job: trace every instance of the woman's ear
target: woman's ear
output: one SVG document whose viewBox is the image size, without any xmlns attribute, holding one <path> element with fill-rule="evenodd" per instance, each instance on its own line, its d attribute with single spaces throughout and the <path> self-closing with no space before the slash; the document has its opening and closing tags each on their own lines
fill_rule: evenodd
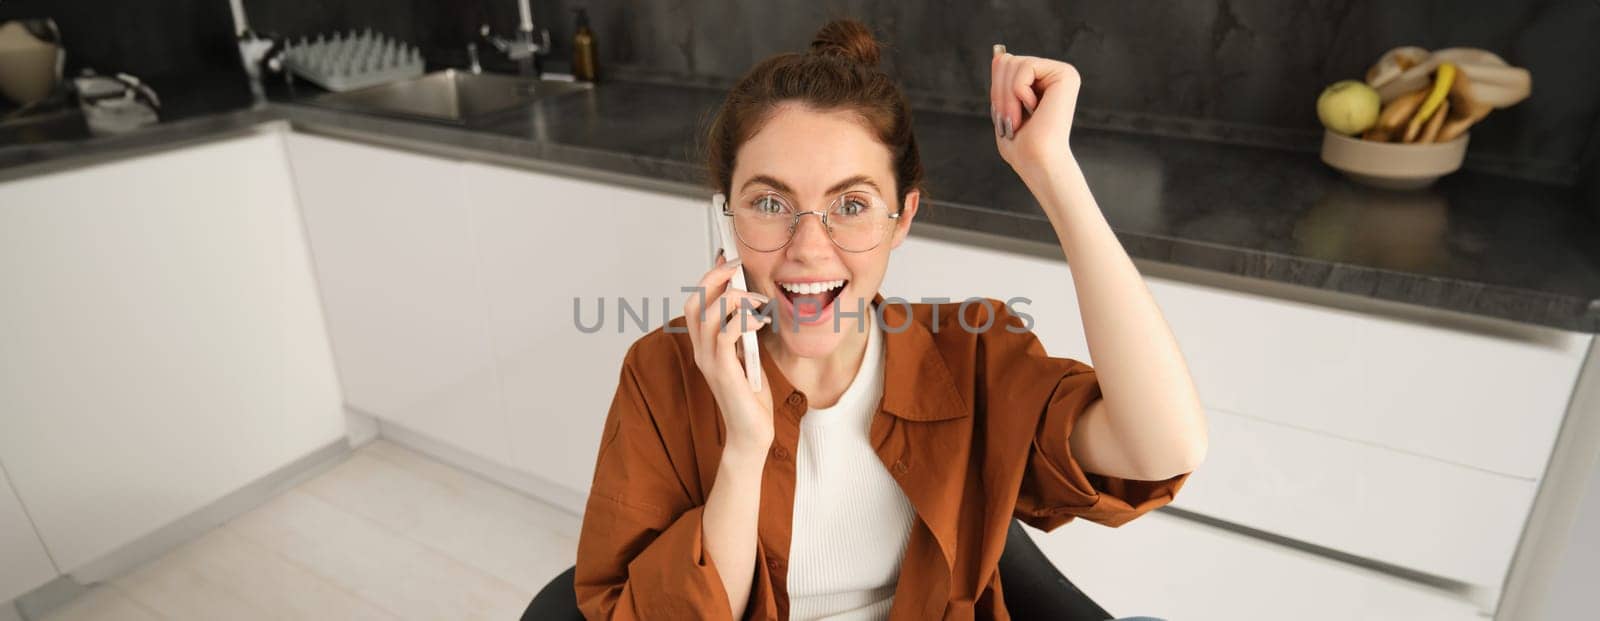
<svg viewBox="0 0 1600 621">
<path fill-rule="evenodd" d="M 908 235 L 910 227 L 920 204 L 920 191 L 913 189 L 908 192 L 903 202 L 900 215 L 896 220 L 896 226 L 892 242 L 891 248 L 898 248 Z"/>
</svg>

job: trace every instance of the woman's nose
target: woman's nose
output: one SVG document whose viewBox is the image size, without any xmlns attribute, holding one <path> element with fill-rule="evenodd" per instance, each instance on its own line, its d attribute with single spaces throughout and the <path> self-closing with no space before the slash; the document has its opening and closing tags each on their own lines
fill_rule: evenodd
<svg viewBox="0 0 1600 621">
<path fill-rule="evenodd" d="M 801 215 L 790 243 L 790 248 L 797 251 L 831 253 L 833 246 L 831 238 L 820 216 L 814 212 Z"/>
</svg>

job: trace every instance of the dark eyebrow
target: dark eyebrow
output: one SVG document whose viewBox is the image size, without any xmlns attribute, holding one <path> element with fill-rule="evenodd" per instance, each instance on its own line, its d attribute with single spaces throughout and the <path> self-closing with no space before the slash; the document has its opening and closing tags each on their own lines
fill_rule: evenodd
<svg viewBox="0 0 1600 621">
<path fill-rule="evenodd" d="M 835 184 L 827 190 L 826 194 L 833 194 L 857 185 L 868 185 L 875 191 L 881 194 L 882 190 L 871 178 L 865 175 L 854 175 Z M 741 191 L 753 184 L 762 184 L 767 185 L 785 194 L 794 195 L 793 189 L 781 181 L 768 175 L 759 174 L 752 177 L 741 187 Z"/>
<path fill-rule="evenodd" d="M 873 180 L 865 175 L 857 175 L 841 181 L 828 189 L 827 194 L 833 194 L 857 185 L 865 185 L 869 186 L 876 192 L 881 194 L 881 190 Z"/>
<path fill-rule="evenodd" d="M 741 188 L 741 192 L 750 186 L 756 184 L 763 184 L 774 188 L 783 193 L 792 195 L 794 192 L 788 185 L 770 176 L 762 174 L 758 174 L 750 178 Z"/>
</svg>

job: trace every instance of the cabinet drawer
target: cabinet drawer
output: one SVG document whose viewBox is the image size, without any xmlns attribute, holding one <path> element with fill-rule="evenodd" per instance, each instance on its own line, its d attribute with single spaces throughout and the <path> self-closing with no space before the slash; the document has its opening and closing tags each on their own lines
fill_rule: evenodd
<svg viewBox="0 0 1600 621">
<path fill-rule="evenodd" d="M 1173 506 L 1359 556 L 1465 582 L 1498 589 L 1512 557 L 1537 488 L 1533 482 L 1223 412 L 1209 413 L 1210 447 L 1206 462 L 1175 499 Z"/>
<path fill-rule="evenodd" d="M 1087 522 L 1073 522 L 1046 534 L 1028 529 L 1037 544 L 1066 577 L 1115 616 L 1147 615 L 1165 619 L 1209 620 L 1294 619 L 1298 621 L 1339 621 L 1381 619 L 1448 621 L 1482 621 L 1475 606 L 1463 598 L 1447 592 L 1156 511 L 1115 529 Z"/>
<path fill-rule="evenodd" d="M 1541 476 L 1588 344 L 1588 335 L 1539 330 L 1538 342 L 1486 335 L 1151 278 L 1149 284 L 1182 346 L 1205 404 L 1210 408 L 1260 418 L 1512 476 L 1532 479 Z"/>
</svg>

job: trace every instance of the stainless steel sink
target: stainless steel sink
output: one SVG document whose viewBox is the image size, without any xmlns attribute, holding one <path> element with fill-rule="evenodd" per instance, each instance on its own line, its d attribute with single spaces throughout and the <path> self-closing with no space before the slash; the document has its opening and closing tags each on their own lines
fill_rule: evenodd
<svg viewBox="0 0 1600 621">
<path fill-rule="evenodd" d="M 308 101 L 313 104 L 340 109 L 456 123 L 468 123 L 476 119 L 513 109 L 545 98 L 589 90 L 593 86 L 585 82 L 565 82 L 489 73 L 477 74 L 448 69 L 411 79 L 346 92 L 322 94 Z"/>
</svg>

